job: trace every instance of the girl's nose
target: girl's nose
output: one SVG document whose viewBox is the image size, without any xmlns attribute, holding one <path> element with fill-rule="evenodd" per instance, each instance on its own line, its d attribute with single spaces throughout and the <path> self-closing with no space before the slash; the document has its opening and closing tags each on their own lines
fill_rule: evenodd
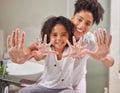
<svg viewBox="0 0 120 93">
<path fill-rule="evenodd" d="M 59 35 L 58 34 L 57 39 L 60 39 L 62 37 Z"/>
</svg>

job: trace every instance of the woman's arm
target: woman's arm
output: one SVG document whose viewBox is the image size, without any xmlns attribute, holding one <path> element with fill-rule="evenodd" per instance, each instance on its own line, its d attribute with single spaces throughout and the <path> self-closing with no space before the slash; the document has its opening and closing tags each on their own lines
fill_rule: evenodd
<svg viewBox="0 0 120 93">
<path fill-rule="evenodd" d="M 114 64 L 114 60 L 112 56 L 111 55 L 107 55 L 104 59 L 100 60 L 106 67 L 110 67 Z"/>
<path fill-rule="evenodd" d="M 109 67 L 113 65 L 114 63 L 114 59 L 110 54 L 109 56 L 109 51 L 112 40 L 112 36 L 110 35 L 108 40 L 107 38 L 107 32 L 103 29 L 99 29 L 99 31 L 98 36 L 96 32 L 94 33 L 95 41 L 96 46 L 94 51 L 91 51 L 86 49 L 84 52 L 94 59 L 97 60 L 101 61 L 106 67 Z"/>
<path fill-rule="evenodd" d="M 7 38 L 7 43 L 8 53 L 11 60 L 15 63 L 21 64 L 26 62 L 28 60 L 33 56 L 32 53 L 33 50 L 36 50 L 36 48 L 33 43 L 31 46 L 30 46 L 26 48 L 24 48 L 24 42 L 25 34 L 23 31 L 20 37 L 20 31 L 21 30 L 17 29 L 11 33 L 13 34 L 11 36 L 10 34 Z"/>
</svg>

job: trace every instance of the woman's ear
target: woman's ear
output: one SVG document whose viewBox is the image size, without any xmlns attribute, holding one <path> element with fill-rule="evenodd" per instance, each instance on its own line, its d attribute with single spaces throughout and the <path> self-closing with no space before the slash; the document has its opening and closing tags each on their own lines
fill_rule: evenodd
<svg viewBox="0 0 120 93">
<path fill-rule="evenodd" d="M 74 15 L 73 17 L 72 15 L 71 20 L 73 20 Z"/>
</svg>

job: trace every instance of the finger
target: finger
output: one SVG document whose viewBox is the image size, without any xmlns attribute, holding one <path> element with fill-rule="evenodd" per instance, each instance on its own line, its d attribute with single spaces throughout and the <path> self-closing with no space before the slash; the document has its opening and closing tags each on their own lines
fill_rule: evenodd
<svg viewBox="0 0 120 93">
<path fill-rule="evenodd" d="M 103 30 L 104 38 L 103 43 L 106 44 L 107 42 L 107 33 L 105 29 Z"/>
<path fill-rule="evenodd" d="M 12 40 L 11 38 L 12 42 L 12 45 L 14 48 L 15 44 L 15 31 L 13 31 L 12 34 Z"/>
<path fill-rule="evenodd" d="M 70 54 L 65 54 L 67 55 L 63 55 L 62 58 L 69 57 Z"/>
<path fill-rule="evenodd" d="M 68 53 L 70 54 L 66 54 L 61 57 L 63 58 L 68 57 L 72 57 L 76 56 L 76 53 Z"/>
<path fill-rule="evenodd" d="M 47 44 L 47 35 L 45 33 L 44 38 L 43 44 Z"/>
<path fill-rule="evenodd" d="M 74 35 L 73 38 L 73 45 L 76 46 L 76 40 Z"/>
<path fill-rule="evenodd" d="M 58 52 L 54 51 L 45 51 L 41 54 L 44 55 L 54 54 L 58 54 Z"/>
<path fill-rule="evenodd" d="M 36 37 L 36 45 L 38 45 L 38 47 L 41 43 L 39 37 Z"/>
<path fill-rule="evenodd" d="M 69 57 L 74 57 L 79 56 L 75 53 L 71 53 L 70 55 L 69 53 Z"/>
<path fill-rule="evenodd" d="M 70 48 L 72 47 L 71 42 L 70 44 L 69 40 L 67 40 L 67 43 Z"/>
<path fill-rule="evenodd" d="M 20 44 L 20 48 L 23 48 L 24 44 L 25 33 L 23 31 L 21 35 L 23 35 L 21 37 Z"/>
<path fill-rule="evenodd" d="M 82 45 L 82 37 L 81 37 L 78 42 L 78 45 Z"/>
<path fill-rule="evenodd" d="M 84 49 L 88 47 L 88 44 L 85 44 L 83 47 Z"/>
<path fill-rule="evenodd" d="M 12 36 L 8 35 L 7 40 L 7 48 L 10 49 L 11 47 L 11 37 Z"/>
<path fill-rule="evenodd" d="M 32 54 L 35 59 L 35 60 L 39 61 L 41 57 L 40 58 L 40 53 L 37 51 L 33 51 Z"/>
<path fill-rule="evenodd" d="M 99 40 L 96 32 L 94 32 L 95 42 L 98 47 L 100 45 L 100 41 Z"/>
<path fill-rule="evenodd" d="M 18 29 L 16 29 L 15 38 L 15 46 L 17 49 L 19 42 L 19 36 L 20 30 Z"/>
<path fill-rule="evenodd" d="M 58 52 L 56 51 L 51 50 L 53 51 L 48 52 L 48 54 L 58 54 Z"/>
<path fill-rule="evenodd" d="M 63 55 L 62 58 L 69 57 L 73 57 L 77 56 L 76 53 L 71 53 L 69 54 Z"/>
<path fill-rule="evenodd" d="M 52 44 L 52 41 L 51 40 L 48 44 L 49 48 Z"/>
<path fill-rule="evenodd" d="M 99 29 L 99 36 L 100 44 L 103 44 L 104 39 L 103 36 L 103 31 L 100 27 Z"/>
<path fill-rule="evenodd" d="M 109 49 L 112 41 L 112 35 L 110 35 L 108 43 L 108 44 Z"/>
<path fill-rule="evenodd" d="M 39 48 L 40 44 L 39 38 L 37 37 L 36 36 L 36 40 L 34 44 L 36 48 Z"/>
</svg>

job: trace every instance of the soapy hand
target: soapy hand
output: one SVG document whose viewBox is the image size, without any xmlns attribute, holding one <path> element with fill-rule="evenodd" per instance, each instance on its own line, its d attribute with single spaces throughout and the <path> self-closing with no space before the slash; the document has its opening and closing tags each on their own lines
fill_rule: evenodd
<svg viewBox="0 0 120 93">
<path fill-rule="evenodd" d="M 17 29 L 13 31 L 11 36 L 10 34 L 7 38 L 7 43 L 8 53 L 11 60 L 12 61 L 15 63 L 21 64 L 26 62 L 26 61 L 32 57 L 32 53 L 30 52 L 28 53 L 24 51 L 24 47 L 22 46 L 24 46 L 24 42 L 25 34 L 23 31 L 20 38 L 20 29 Z"/>
<path fill-rule="evenodd" d="M 84 49 L 88 46 L 86 45 L 82 46 L 82 39 L 81 37 L 77 43 L 76 40 L 74 36 L 73 37 L 73 46 L 68 40 L 67 43 L 70 48 L 70 50 L 69 54 L 63 55 L 63 58 L 67 57 L 69 57 L 67 56 L 76 58 L 80 59 L 84 57 Z"/>
<path fill-rule="evenodd" d="M 96 47 L 94 51 L 85 50 L 84 52 L 93 58 L 97 60 L 101 60 L 101 61 L 105 59 L 109 52 L 110 47 L 112 40 L 112 36 L 110 35 L 108 40 L 107 38 L 107 33 L 105 29 L 101 29 L 101 27 L 98 31 L 98 36 L 96 32 L 94 32 L 95 42 L 96 43 Z"/>
<path fill-rule="evenodd" d="M 42 59 L 47 55 L 52 54 L 57 54 L 57 52 L 53 50 L 52 51 L 50 47 L 52 43 L 52 41 L 49 41 L 51 42 L 47 44 L 47 35 L 45 35 L 44 38 L 43 42 L 40 41 L 39 38 L 36 38 L 36 46 L 38 50 L 34 51 L 33 51 L 32 55 L 33 53 L 33 57 L 36 58 L 34 59 L 38 61 Z"/>
</svg>

